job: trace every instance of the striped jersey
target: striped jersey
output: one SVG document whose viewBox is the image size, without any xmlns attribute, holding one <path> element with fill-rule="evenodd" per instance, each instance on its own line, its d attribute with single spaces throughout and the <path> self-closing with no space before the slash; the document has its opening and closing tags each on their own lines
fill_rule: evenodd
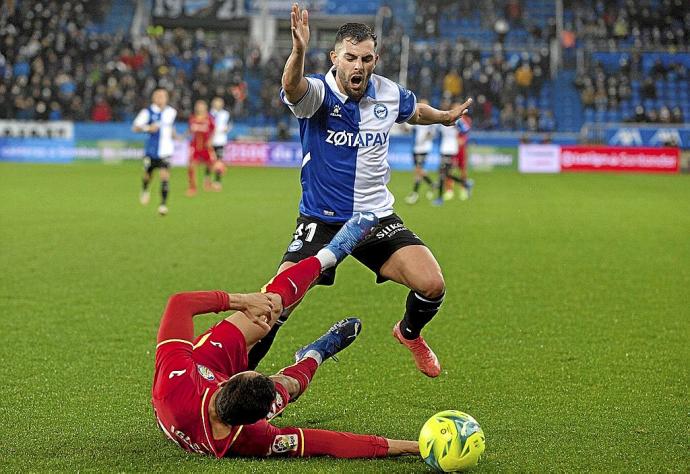
<svg viewBox="0 0 690 474">
<path fill-rule="evenodd" d="M 301 174 L 302 194 L 299 213 L 329 222 L 344 222 L 356 212 L 367 211 L 374 212 L 379 218 L 393 214 L 394 197 L 387 187 L 390 177 L 390 168 L 387 158 L 389 146 L 389 133 L 394 123 L 406 122 L 416 111 L 416 98 L 414 94 L 391 80 L 375 74 L 371 76 L 364 95 L 359 101 L 353 101 L 339 90 L 335 78 L 335 68 L 327 73 L 307 76 L 308 90 L 300 100 L 293 104 L 289 102 L 281 90 L 281 98 L 299 120 L 303 160 Z"/>
<path fill-rule="evenodd" d="M 134 125 L 139 127 L 156 123 L 160 126 L 156 132 L 148 133 L 148 137 L 145 144 L 145 155 L 151 159 L 167 158 L 171 156 L 174 148 L 173 137 L 173 130 L 177 112 L 174 108 L 167 106 L 162 110 L 154 104 L 141 110 L 134 120 Z"/>
</svg>

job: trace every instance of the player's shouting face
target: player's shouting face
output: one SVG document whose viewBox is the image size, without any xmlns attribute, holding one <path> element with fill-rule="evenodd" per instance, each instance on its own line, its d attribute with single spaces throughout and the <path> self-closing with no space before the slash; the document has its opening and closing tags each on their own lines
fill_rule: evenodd
<svg viewBox="0 0 690 474">
<path fill-rule="evenodd" d="M 336 69 L 336 81 L 340 90 L 353 100 L 360 100 L 367 88 L 368 82 L 378 60 L 376 52 L 376 37 L 368 26 L 361 24 L 349 23 L 341 27 L 336 38 L 335 50 L 330 53 L 331 60 Z"/>
</svg>

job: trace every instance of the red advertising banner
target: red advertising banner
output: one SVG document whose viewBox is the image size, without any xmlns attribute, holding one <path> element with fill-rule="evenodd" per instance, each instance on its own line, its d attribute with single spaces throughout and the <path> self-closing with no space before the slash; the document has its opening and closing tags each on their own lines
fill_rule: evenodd
<svg viewBox="0 0 690 474">
<path fill-rule="evenodd" d="M 625 172 L 654 173 L 678 173 L 680 162 L 680 150 L 676 148 L 638 147 L 581 146 L 561 146 L 561 168 L 562 172 L 579 171 L 602 171 Z"/>
<path fill-rule="evenodd" d="M 247 166 L 265 166 L 268 156 L 269 143 L 261 142 L 231 142 L 226 145 L 224 156 L 224 161 L 232 165 Z"/>
</svg>

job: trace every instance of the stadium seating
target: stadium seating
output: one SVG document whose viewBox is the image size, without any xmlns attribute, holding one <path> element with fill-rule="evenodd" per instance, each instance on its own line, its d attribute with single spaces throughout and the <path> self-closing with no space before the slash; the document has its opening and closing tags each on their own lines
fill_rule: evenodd
<svg viewBox="0 0 690 474">
<path fill-rule="evenodd" d="M 690 54 L 670 54 L 670 48 L 686 47 L 690 36 L 690 3 L 676 0 L 649 0 L 645 2 L 583 0 L 565 3 L 565 28 L 577 38 L 574 49 L 586 60 L 578 73 L 568 65 L 552 74 L 548 47 L 555 36 L 555 9 L 551 0 L 440 1 L 358 0 L 344 2 L 330 0 L 319 3 L 319 12 L 345 19 L 350 15 L 374 16 L 385 7 L 389 13 L 383 29 L 381 72 L 398 79 L 402 34 L 410 35 L 411 43 L 407 86 L 436 105 L 470 95 L 477 98 L 475 128 L 484 129 L 543 131 L 578 131 L 584 122 L 658 121 L 666 123 L 690 118 L 689 80 Z M 218 94 L 225 97 L 236 118 L 244 118 L 255 124 L 270 125 L 289 119 L 288 111 L 276 101 L 283 55 L 261 59 L 257 49 L 228 40 L 223 34 L 179 30 L 162 32 L 152 29 L 145 38 L 132 38 L 129 33 L 135 9 L 133 0 L 52 2 L 17 1 L 14 14 L 4 12 L 0 26 L 0 72 L 5 80 L 0 85 L 0 118 L 98 120 L 130 120 L 157 83 L 170 88 L 181 118 L 189 114 L 194 99 Z M 316 71 L 326 68 L 325 51 L 312 51 L 306 69 Z M 41 31 L 44 45 L 28 34 L 32 29 Z M 448 75 L 452 69 L 461 72 L 459 80 Z M 643 81 L 649 74 L 656 78 L 651 86 Z M 657 25 L 666 24 L 662 35 Z M 60 39 L 48 44 L 48 38 Z"/>
</svg>

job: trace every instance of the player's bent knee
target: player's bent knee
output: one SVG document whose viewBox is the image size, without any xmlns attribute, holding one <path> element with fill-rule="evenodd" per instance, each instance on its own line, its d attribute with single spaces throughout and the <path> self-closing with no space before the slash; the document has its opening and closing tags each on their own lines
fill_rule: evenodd
<svg viewBox="0 0 690 474">
<path fill-rule="evenodd" d="M 434 275 L 430 275 L 424 278 L 416 284 L 414 290 L 423 297 L 433 300 L 442 296 L 445 291 L 445 282 L 441 273 Z"/>
</svg>

